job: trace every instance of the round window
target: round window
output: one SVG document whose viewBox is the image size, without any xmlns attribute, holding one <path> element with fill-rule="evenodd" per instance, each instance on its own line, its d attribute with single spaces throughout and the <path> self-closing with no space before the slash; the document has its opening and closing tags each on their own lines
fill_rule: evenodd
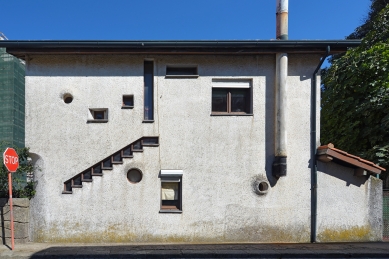
<svg viewBox="0 0 389 259">
<path fill-rule="evenodd" d="M 130 169 L 127 173 L 127 179 L 132 183 L 137 183 L 141 181 L 142 179 L 142 172 L 138 169 L 132 168 L 134 169 Z"/>
<path fill-rule="evenodd" d="M 63 97 L 64 102 L 67 104 L 71 103 L 73 100 L 73 96 L 71 94 L 67 93 L 68 94 L 64 94 Z"/>
</svg>

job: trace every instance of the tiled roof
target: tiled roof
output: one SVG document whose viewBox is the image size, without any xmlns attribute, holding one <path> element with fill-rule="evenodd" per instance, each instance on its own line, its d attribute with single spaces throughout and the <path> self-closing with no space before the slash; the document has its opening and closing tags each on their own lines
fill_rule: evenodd
<svg viewBox="0 0 389 259">
<path fill-rule="evenodd" d="M 383 171 L 386 171 L 386 169 L 379 166 L 370 161 L 366 160 L 354 155 L 348 153 L 342 150 L 335 148 L 333 144 L 329 142 L 329 144 L 321 146 L 317 148 L 317 152 L 318 160 L 325 162 L 329 162 L 335 159 L 339 160 L 348 164 L 354 167 L 360 168 L 367 171 L 371 173 L 379 174 Z"/>
</svg>

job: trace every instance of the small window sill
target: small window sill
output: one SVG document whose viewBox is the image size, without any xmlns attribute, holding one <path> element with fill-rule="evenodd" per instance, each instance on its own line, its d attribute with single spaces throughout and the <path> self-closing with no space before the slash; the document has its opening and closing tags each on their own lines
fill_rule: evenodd
<svg viewBox="0 0 389 259">
<path fill-rule="evenodd" d="M 154 120 L 143 120 L 142 123 L 154 123 Z"/>
<path fill-rule="evenodd" d="M 165 78 L 168 79 L 175 79 L 190 78 L 197 78 L 200 76 L 198 75 L 165 75 Z"/>
<path fill-rule="evenodd" d="M 149 147 L 157 147 L 160 145 L 158 144 L 144 144 L 141 146 L 146 147 L 144 146 Z"/>
<path fill-rule="evenodd" d="M 98 119 L 94 120 L 87 120 L 87 123 L 107 123 L 108 121 L 108 119 Z"/>
<path fill-rule="evenodd" d="M 166 210 L 162 209 L 158 212 L 161 213 L 170 213 L 181 214 L 182 212 L 182 210 Z"/>
<path fill-rule="evenodd" d="M 62 194 L 72 194 L 74 192 L 70 191 L 63 191 Z"/>
<path fill-rule="evenodd" d="M 250 113 L 212 113 L 209 115 L 214 116 L 254 116 L 254 114 Z"/>
<path fill-rule="evenodd" d="M 132 109 L 135 107 L 133 106 L 122 106 L 121 109 Z"/>
</svg>

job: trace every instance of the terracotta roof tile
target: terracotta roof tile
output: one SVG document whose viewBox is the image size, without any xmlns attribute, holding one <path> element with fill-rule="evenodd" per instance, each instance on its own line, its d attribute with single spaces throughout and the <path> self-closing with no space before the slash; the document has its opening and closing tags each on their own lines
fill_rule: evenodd
<svg viewBox="0 0 389 259">
<path fill-rule="evenodd" d="M 333 144 L 331 143 L 330 143 L 326 145 L 323 145 L 317 148 L 319 154 L 326 153 L 330 156 L 332 156 L 336 158 L 344 161 L 348 163 L 352 164 L 356 166 L 363 167 L 363 164 L 374 168 L 377 170 L 377 169 L 381 171 L 386 171 L 386 169 L 377 165 L 370 161 L 366 160 L 362 158 L 348 153 L 342 150 L 335 148 Z M 357 161 L 361 163 L 362 163 L 362 165 L 355 162 Z M 325 150 L 330 150 L 333 152 L 329 152 Z M 340 153 L 340 156 L 335 155 Z"/>
</svg>

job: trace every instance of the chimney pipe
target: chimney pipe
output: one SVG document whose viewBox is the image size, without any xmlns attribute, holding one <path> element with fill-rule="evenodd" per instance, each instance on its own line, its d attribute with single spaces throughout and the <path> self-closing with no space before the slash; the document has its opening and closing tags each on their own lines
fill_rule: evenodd
<svg viewBox="0 0 389 259">
<path fill-rule="evenodd" d="M 288 0 L 277 0 L 276 5 L 276 39 L 279 40 L 288 40 Z"/>
<path fill-rule="evenodd" d="M 273 168 L 272 172 L 273 176 L 278 178 L 287 175 L 287 86 L 288 64 L 288 53 L 277 53 L 276 58 L 275 102 L 276 109 L 275 142 L 275 158 L 273 164 Z M 277 0 L 276 11 L 276 20 L 277 24 L 276 28 L 277 40 L 288 40 L 288 0 Z"/>
</svg>

